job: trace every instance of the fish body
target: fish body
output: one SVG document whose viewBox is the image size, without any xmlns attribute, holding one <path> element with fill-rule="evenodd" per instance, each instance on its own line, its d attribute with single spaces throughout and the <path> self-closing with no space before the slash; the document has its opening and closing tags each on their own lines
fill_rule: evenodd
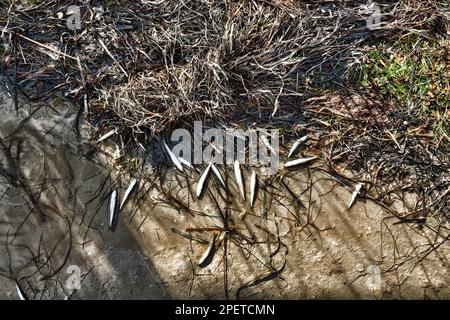
<svg viewBox="0 0 450 320">
<path fill-rule="evenodd" d="M 178 158 L 178 159 L 180 163 L 191 169 L 195 169 L 194 168 L 191 163 L 188 162 L 188 161 L 181 157 Z"/>
<path fill-rule="evenodd" d="M 303 164 L 307 163 L 313 160 L 317 159 L 317 157 L 308 157 L 306 158 L 302 158 L 286 162 L 284 166 L 285 168 L 292 167 Z"/>
<path fill-rule="evenodd" d="M 352 194 L 348 207 L 348 209 L 350 209 L 356 200 L 356 199 L 360 194 L 361 188 L 362 190 L 363 185 L 362 183 L 358 183 L 355 188 L 355 190 Z"/>
<path fill-rule="evenodd" d="M 271 152 L 276 154 L 276 152 L 274 148 L 272 146 L 268 140 L 266 136 L 262 135 L 264 136 L 261 136 L 261 138 L 265 146 L 270 150 L 271 150 Z"/>
<path fill-rule="evenodd" d="M 209 164 L 201 176 L 198 182 L 196 190 L 197 197 L 200 197 L 203 191 L 205 183 L 209 173 L 212 163 L 209 163 Z"/>
<path fill-rule="evenodd" d="M 207 249 L 204 252 L 202 256 L 199 260 L 198 262 L 198 266 L 202 267 L 206 266 L 205 263 L 206 263 L 208 258 L 210 257 L 214 250 L 215 239 L 215 235 L 213 234 L 210 239 Z"/>
<path fill-rule="evenodd" d="M 17 281 L 15 281 L 16 290 L 20 300 L 28 300 L 25 293 L 24 292 Z"/>
<path fill-rule="evenodd" d="M 181 164 L 179 160 L 175 155 L 170 149 L 166 143 L 164 141 L 164 145 L 166 149 L 172 162 L 176 167 L 179 171 L 183 171 L 182 165 Z"/>
<path fill-rule="evenodd" d="M 251 177 L 250 180 L 250 198 L 251 206 L 252 208 L 256 197 L 256 183 L 257 177 L 255 171 L 252 171 Z"/>
<path fill-rule="evenodd" d="M 297 139 L 291 147 L 288 156 L 288 158 L 291 157 L 296 150 L 300 144 L 306 141 L 308 137 L 306 135 L 302 137 L 298 139 Z"/>
<path fill-rule="evenodd" d="M 109 207 L 109 220 L 108 222 L 109 228 L 113 230 L 116 216 L 117 198 L 117 192 L 115 189 L 111 194 L 110 198 Z"/>
<path fill-rule="evenodd" d="M 236 181 L 238 185 L 241 196 L 244 201 L 245 201 L 245 193 L 243 181 L 242 174 L 238 160 L 235 160 L 234 165 L 234 170 Z"/>
<path fill-rule="evenodd" d="M 133 190 L 137 182 L 137 179 L 135 178 L 133 178 L 130 183 L 126 191 L 125 192 L 119 208 L 120 211 L 123 207 L 127 199 Z"/>
<path fill-rule="evenodd" d="M 117 131 L 118 130 L 114 129 L 110 131 L 105 134 L 98 139 L 97 142 L 101 142 L 105 140 L 115 134 Z"/>
</svg>

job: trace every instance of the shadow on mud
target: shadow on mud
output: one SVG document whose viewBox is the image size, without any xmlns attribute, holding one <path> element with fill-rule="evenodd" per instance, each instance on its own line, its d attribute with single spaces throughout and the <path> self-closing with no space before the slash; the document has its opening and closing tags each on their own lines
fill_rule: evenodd
<svg viewBox="0 0 450 320">
<path fill-rule="evenodd" d="M 164 299 L 169 297 L 151 261 L 141 253 L 140 247 L 126 227 L 120 228 L 113 233 L 107 229 L 106 202 L 112 189 L 117 183 L 107 170 L 93 160 L 84 155 L 87 148 L 87 128 L 76 129 L 76 113 L 63 104 L 40 106 L 21 105 L 17 113 L 7 92 L 2 90 L 0 101 L 0 285 L 4 289 L 0 293 L 0 298 L 17 299 L 14 280 L 17 281 L 29 299 L 131 299 Z"/>
</svg>

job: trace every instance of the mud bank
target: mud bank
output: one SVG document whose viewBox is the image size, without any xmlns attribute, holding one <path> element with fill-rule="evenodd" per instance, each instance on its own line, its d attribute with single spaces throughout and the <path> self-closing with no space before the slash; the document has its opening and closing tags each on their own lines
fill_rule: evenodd
<svg viewBox="0 0 450 320">
<path fill-rule="evenodd" d="M 162 182 L 152 183 L 141 178 L 138 187 L 119 215 L 118 227 L 114 232 L 108 229 L 107 218 L 108 197 L 114 188 L 122 196 L 131 177 L 115 166 L 114 157 L 115 147 L 105 142 L 104 153 L 90 154 L 89 126 L 77 126 L 77 112 L 62 103 L 38 107 L 22 104 L 16 114 L 11 98 L 3 92 L 0 107 L 0 136 L 2 140 L 0 191 L 0 293 L 1 299 L 18 299 L 14 281 L 18 282 L 30 299 L 141 299 L 226 298 L 255 299 L 262 298 L 285 299 L 343 298 L 386 299 L 424 298 L 439 299 L 450 297 L 449 246 L 433 232 L 414 224 L 401 224 L 376 203 L 359 199 L 351 209 L 346 209 L 352 190 L 341 185 L 321 170 L 321 161 L 289 173 L 272 181 L 270 189 L 262 179 L 254 208 L 240 199 L 232 174 L 232 168 L 220 168 L 229 188 L 227 193 L 212 178 L 208 183 L 210 188 L 200 200 L 193 196 L 199 173 L 190 170 L 183 176 L 174 171 L 169 172 Z M 197 265 L 213 232 L 217 235 L 226 234 L 222 243 L 218 244 L 209 264 L 202 268 Z M 167 205 L 167 193 L 190 208 Z M 250 170 L 243 167 L 248 200 Z M 228 226 L 223 225 L 223 214 L 228 216 Z M 408 209 L 408 203 L 397 204 Z"/>
</svg>

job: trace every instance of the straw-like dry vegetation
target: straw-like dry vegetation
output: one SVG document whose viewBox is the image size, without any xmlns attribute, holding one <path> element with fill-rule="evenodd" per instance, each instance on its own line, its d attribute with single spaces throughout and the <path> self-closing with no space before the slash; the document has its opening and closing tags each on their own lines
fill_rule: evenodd
<svg viewBox="0 0 450 320">
<path fill-rule="evenodd" d="M 445 1 L 408 1 L 380 3 L 383 13 L 382 28 L 370 31 L 366 28 L 366 21 L 372 12 L 364 2 L 270 1 L 199 1 L 81 1 L 77 2 L 57 1 L 44 2 L 38 1 L 2 2 L 2 50 L 4 71 L 8 74 L 19 92 L 33 99 L 51 99 L 58 95 L 79 104 L 100 133 L 113 127 L 119 128 L 125 141 L 142 142 L 158 133 L 186 125 L 187 121 L 206 118 L 226 123 L 232 121 L 235 115 L 250 114 L 260 111 L 265 120 L 272 114 L 275 119 L 292 111 L 299 112 L 305 100 L 328 89 L 338 90 L 348 86 L 349 75 L 367 58 L 374 57 L 373 48 L 380 43 L 400 41 L 405 34 L 415 34 L 426 40 L 447 34 Z M 66 21 L 71 18 L 67 6 L 80 5 L 81 30 L 72 31 L 67 28 Z M 369 70 L 367 76 L 373 77 L 373 70 Z"/>
</svg>

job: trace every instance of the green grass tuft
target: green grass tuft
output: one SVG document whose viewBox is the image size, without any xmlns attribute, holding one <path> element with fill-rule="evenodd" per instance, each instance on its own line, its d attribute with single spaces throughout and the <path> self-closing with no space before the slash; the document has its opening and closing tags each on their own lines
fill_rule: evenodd
<svg viewBox="0 0 450 320">
<path fill-rule="evenodd" d="M 430 40 L 409 35 L 394 43 L 386 45 L 379 49 L 369 52 L 366 60 L 358 72 L 357 79 L 360 85 L 375 88 L 382 96 L 393 98 L 399 101 L 405 109 L 420 120 L 431 120 L 436 134 L 449 133 L 450 103 L 450 41 L 446 40 L 438 41 Z"/>
</svg>

